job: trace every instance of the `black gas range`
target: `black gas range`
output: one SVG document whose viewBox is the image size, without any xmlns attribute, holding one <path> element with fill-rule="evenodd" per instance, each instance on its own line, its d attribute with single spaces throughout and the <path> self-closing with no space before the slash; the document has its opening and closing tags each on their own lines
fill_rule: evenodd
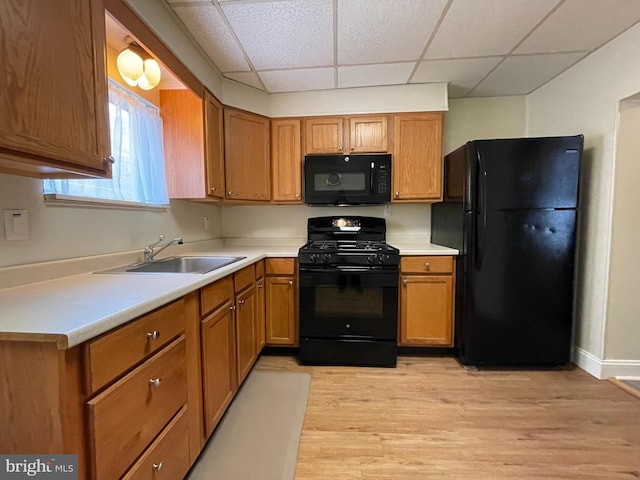
<svg viewBox="0 0 640 480">
<path fill-rule="evenodd" d="M 300 283 L 300 359 L 302 363 L 319 364 L 373 366 L 395 366 L 397 355 L 397 330 L 399 255 L 398 249 L 386 244 L 386 223 L 383 218 L 351 216 L 332 216 L 308 218 L 308 243 L 300 248 L 298 256 Z"/>
</svg>

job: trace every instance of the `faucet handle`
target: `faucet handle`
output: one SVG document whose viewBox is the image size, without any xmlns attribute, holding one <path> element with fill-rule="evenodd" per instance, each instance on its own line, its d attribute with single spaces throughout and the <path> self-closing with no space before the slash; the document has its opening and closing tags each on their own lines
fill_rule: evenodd
<svg viewBox="0 0 640 480">
<path fill-rule="evenodd" d="M 145 248 L 150 249 L 151 249 L 156 246 L 160 243 L 165 240 L 165 236 L 164 235 L 160 235 L 158 241 L 149 245 Z"/>
</svg>

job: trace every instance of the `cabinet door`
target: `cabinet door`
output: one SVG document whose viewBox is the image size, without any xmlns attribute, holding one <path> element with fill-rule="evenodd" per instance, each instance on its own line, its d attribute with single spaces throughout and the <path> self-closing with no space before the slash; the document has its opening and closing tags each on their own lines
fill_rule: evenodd
<svg viewBox="0 0 640 480">
<path fill-rule="evenodd" d="M 339 153 L 343 153 L 344 139 L 344 120 L 340 117 L 317 117 L 305 119 L 304 126 L 305 124 L 305 154 Z"/>
<path fill-rule="evenodd" d="M 401 283 L 400 345 L 453 346 L 453 320 L 452 311 L 453 289 L 453 280 L 451 275 L 444 276 L 430 275 L 402 275 Z"/>
<path fill-rule="evenodd" d="M 160 90 L 160 112 L 163 122 L 163 139 L 167 187 L 170 198 L 206 198 L 204 171 L 204 137 L 203 104 L 201 98 L 189 89 L 181 90 Z"/>
<path fill-rule="evenodd" d="M 238 386 L 242 383 L 251 369 L 257 357 L 256 350 L 256 334 L 255 329 L 256 325 L 255 318 L 256 299 L 255 288 L 253 286 L 241 293 L 236 298 L 236 354 L 237 364 Z"/>
<path fill-rule="evenodd" d="M 256 335 L 257 352 L 258 356 L 266 344 L 266 325 L 265 308 L 266 302 L 265 281 L 264 277 L 259 277 L 256 281 Z"/>
<path fill-rule="evenodd" d="M 271 277 L 267 276 L 266 281 L 267 310 L 266 317 L 266 341 L 267 345 L 277 345 L 298 346 L 297 324 L 297 316 L 295 308 L 295 299 L 294 276 L 283 276 Z"/>
<path fill-rule="evenodd" d="M 237 388 L 235 326 L 233 313 L 230 301 L 201 323 L 202 363 L 205 420 L 205 432 L 207 437 L 211 434 L 233 398 Z"/>
<path fill-rule="evenodd" d="M 112 165 L 105 159 L 110 156 L 107 99 L 105 52 L 105 24 L 103 3 L 99 0 L 57 0 L 51 3 L 38 0 L 3 1 L 0 13 L 3 73 L 0 77 L 0 138 L 0 171 L 38 177 L 70 178 L 73 172 L 110 178 Z"/>
<path fill-rule="evenodd" d="M 226 198 L 236 200 L 257 200 L 268 201 L 270 197 L 270 167 L 269 144 L 269 124 L 267 119 L 257 115 L 230 109 L 224 109 L 225 157 Z"/>
<path fill-rule="evenodd" d="M 442 113 L 417 113 L 415 114 L 399 114 L 394 116 L 394 128 L 393 169 L 392 173 L 394 189 L 393 201 L 437 201 L 442 200 L 442 170 L 443 166 L 442 147 Z"/>
<path fill-rule="evenodd" d="M 271 143 L 272 165 L 272 200 L 278 202 L 289 202 L 302 203 L 301 195 L 302 183 L 301 127 L 299 119 L 287 119 L 283 120 L 271 120 Z"/>
<path fill-rule="evenodd" d="M 362 116 L 360 117 L 353 117 L 349 118 L 349 149 L 351 153 L 388 152 L 387 116 Z"/>
<path fill-rule="evenodd" d="M 224 161 L 223 138 L 223 108 L 220 102 L 209 92 L 205 90 L 204 100 L 205 118 L 205 163 L 207 187 L 207 195 L 213 198 L 220 199 L 224 198 Z"/>
</svg>

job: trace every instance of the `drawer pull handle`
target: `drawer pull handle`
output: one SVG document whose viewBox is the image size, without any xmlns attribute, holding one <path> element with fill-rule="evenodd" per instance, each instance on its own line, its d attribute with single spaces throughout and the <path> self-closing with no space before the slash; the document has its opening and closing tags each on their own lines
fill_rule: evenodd
<svg viewBox="0 0 640 480">
<path fill-rule="evenodd" d="M 147 339 L 152 340 L 157 340 L 160 336 L 160 332 L 156 330 L 149 332 L 147 332 Z"/>
<path fill-rule="evenodd" d="M 161 462 L 156 464 L 155 462 L 153 465 L 153 469 L 157 471 L 159 471 L 161 470 L 163 466 L 163 462 L 161 460 Z"/>
<path fill-rule="evenodd" d="M 425 263 L 425 268 L 427 271 L 430 270 L 430 263 L 428 262 Z"/>
<path fill-rule="evenodd" d="M 149 385 L 157 388 L 158 387 L 161 385 L 161 378 L 151 378 L 153 379 L 149 379 Z"/>
</svg>

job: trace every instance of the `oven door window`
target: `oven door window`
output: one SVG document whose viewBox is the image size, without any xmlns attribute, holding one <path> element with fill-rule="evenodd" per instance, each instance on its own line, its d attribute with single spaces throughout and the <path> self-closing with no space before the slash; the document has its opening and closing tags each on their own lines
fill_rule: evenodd
<svg viewBox="0 0 640 480">
<path fill-rule="evenodd" d="M 310 336 L 333 336 L 337 335 L 359 337 L 395 338 L 397 329 L 397 312 L 398 276 L 397 272 L 368 271 L 358 272 L 323 272 L 321 268 L 311 272 L 300 270 L 300 334 Z"/>
</svg>

